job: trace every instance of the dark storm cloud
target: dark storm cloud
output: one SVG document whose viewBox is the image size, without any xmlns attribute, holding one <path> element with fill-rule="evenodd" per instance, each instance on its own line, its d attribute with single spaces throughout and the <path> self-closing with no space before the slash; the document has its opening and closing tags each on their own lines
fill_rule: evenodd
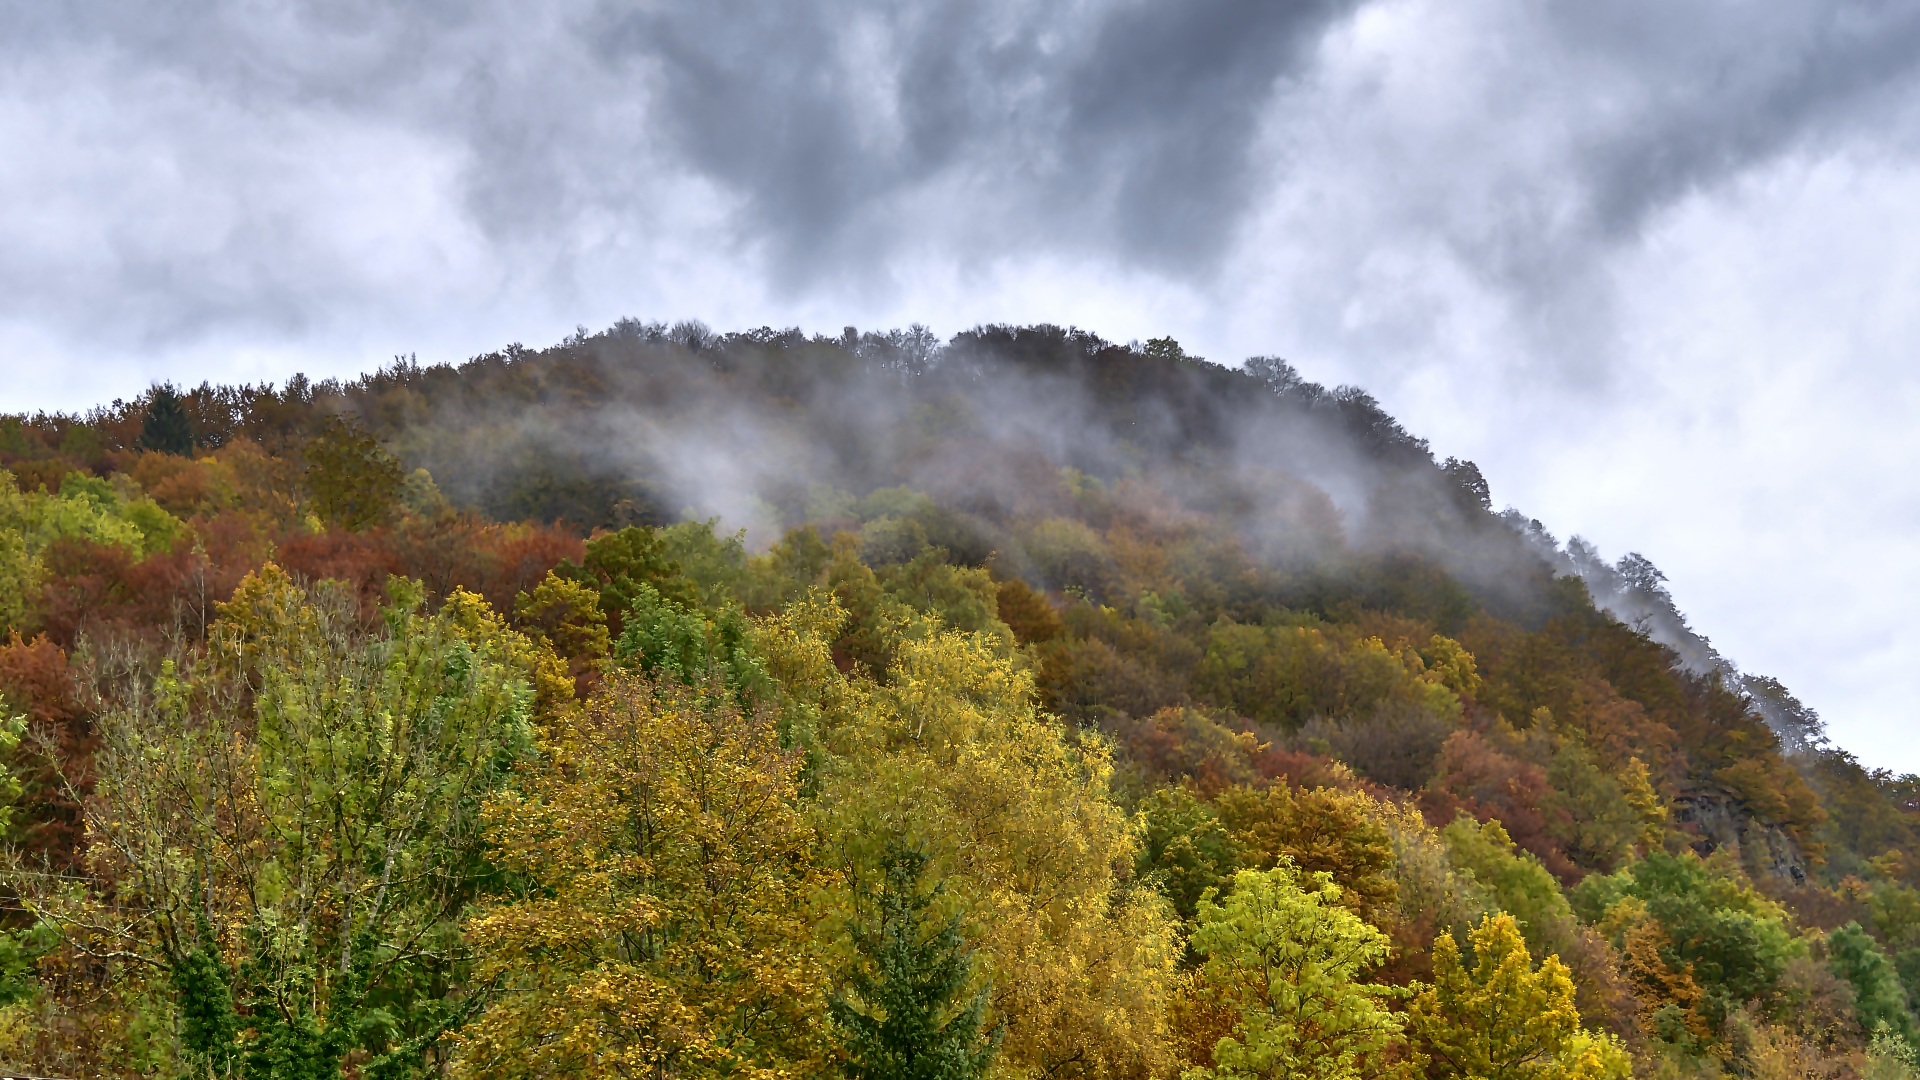
<svg viewBox="0 0 1920 1080">
<path fill-rule="evenodd" d="M 613 271 L 596 255 L 619 246 L 639 265 L 664 245 L 700 251 L 744 285 L 784 296 L 871 295 L 908 261 L 963 269 L 1006 258 L 1056 255 L 1095 268 L 1150 272 L 1208 289 L 1255 215 L 1290 190 L 1300 172 L 1404 202 L 1394 234 L 1439 236 L 1471 268 L 1548 314 L 1594 307 L 1581 284 L 1596 255 L 1630 238 L 1666 205 L 1803 146 L 1909 128 L 1920 7 L 1874 0 L 1513 5 L 1494 0 L 1435 8 L 1379 0 L 998 2 L 422 3 L 341 3 L 6 4 L 0 7 L 0 104 L 12 165 L 0 164 L 2 317 L 82 338 L 105 332 L 148 343 L 248 327 L 294 341 L 329 323 L 393 307 L 401 324 L 440 303 L 471 304 L 562 294 Z M 1489 53 L 1487 116 L 1490 161 L 1462 161 L 1444 149 L 1393 163 L 1312 159 L 1300 126 L 1333 132 L 1401 121 L 1366 115 L 1367 99 L 1323 94 L 1329 32 L 1406 14 L 1467 23 L 1501 47 Z M 1393 57 L 1406 69 L 1448 62 L 1439 43 Z M 1335 237 L 1361 261 L 1380 236 Z"/>
<path fill-rule="evenodd" d="M 1591 118 L 1572 168 L 1587 179 L 1595 222 L 1609 235 L 1630 234 L 1672 200 L 1737 175 L 1752 165 L 1810 145 L 1820 149 L 1867 134 L 1873 141 L 1911 141 L 1913 117 L 1903 114 L 1920 77 L 1920 6 L 1903 0 L 1811 0 L 1807 2 L 1674 4 L 1652 0 L 1553 4 L 1544 25 L 1565 55 L 1613 68 L 1612 103 L 1590 100 L 1601 87 L 1572 82 L 1570 95 L 1589 98 L 1578 111 Z"/>
<path fill-rule="evenodd" d="M 1065 77 L 1069 140 L 1113 187 L 1112 222 L 1116 239 L 1133 252 L 1168 255 L 1180 261 L 1200 264 L 1225 245 L 1250 195 L 1252 140 L 1278 80 L 1299 74 L 1302 57 L 1322 30 L 1352 5 L 1330 1 L 1265 4 L 1209 0 L 1187 4 L 1143 5 L 1119 11 L 1100 28 L 1085 62 Z"/>
<path fill-rule="evenodd" d="M 357 286 L 378 303 L 388 290 L 362 283 L 326 223 L 329 214 L 356 215 L 383 196 L 364 172 L 420 173 L 422 161 L 378 158 L 393 142 L 458 163 L 445 210 L 481 233 L 507 274 L 565 279 L 590 234 L 620 233 L 641 246 L 683 227 L 681 179 L 710 184 L 730 209 L 723 228 L 700 241 L 720 253 L 756 252 L 787 293 L 840 273 L 879 273 L 901 242 L 930 229 L 983 257 L 1052 246 L 1174 270 L 1203 267 L 1218 255 L 1253 194 L 1249 147 L 1276 82 L 1298 74 L 1315 38 L 1344 8 L 1337 2 L 1238 4 L 1206 0 L 1186 5 L 1006 3 L 367 4 L 363 3 L 10 5 L 0 10 L 6 98 L 28 115 L 60 116 L 17 172 L 15 206 L 129 165 L 84 222 L 114 254 L 73 274 L 97 282 L 95 295 L 59 295 L 46 263 L 78 258 L 69 251 L 6 266 L 44 310 L 109 304 L 162 338 L 237 322 L 298 336 L 311 309 L 348 305 Z M 69 122 L 74 114 L 105 129 L 91 138 Z"/>
<path fill-rule="evenodd" d="M 659 124 L 694 166 L 746 198 L 750 237 L 773 238 L 785 269 L 796 270 L 824 255 L 854 258 L 874 253 L 843 241 L 872 239 L 862 228 L 890 196 L 958 170 L 1028 229 L 1068 242 L 1111 236 L 1122 256 L 1185 268 L 1215 255 L 1249 199 L 1249 153 L 1261 114 L 1278 80 L 1299 70 L 1305 47 L 1347 6 L 1338 2 L 1258 3 L 1205 0 L 1175 5 L 824 4 L 730 3 L 608 15 L 597 50 L 610 65 L 658 73 Z"/>
<path fill-rule="evenodd" d="M 1619 363 L 1633 330 L 1621 321 L 1621 259 L 1690 206 L 1737 205 L 1746 186 L 1819 161 L 1911 158 L 1920 132 L 1920 8 L 1910 3 L 1721 0 L 1698 4 L 1538 4 L 1509 0 L 1387 0 L 1367 5 L 1325 37 L 1312 74 L 1278 100 L 1270 115 L 1266 201 L 1281 210 L 1254 242 L 1284 249 L 1266 264 L 1305 266 L 1282 283 L 1298 319 L 1323 319 L 1325 331 L 1364 357 L 1356 373 L 1373 385 L 1445 348 L 1472 308 L 1524 340 L 1496 373 L 1535 387 L 1625 400 L 1634 392 Z"/>
</svg>

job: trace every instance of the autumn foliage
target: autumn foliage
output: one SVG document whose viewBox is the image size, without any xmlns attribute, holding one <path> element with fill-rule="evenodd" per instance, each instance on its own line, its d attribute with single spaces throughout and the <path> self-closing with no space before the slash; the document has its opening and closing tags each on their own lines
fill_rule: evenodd
<svg viewBox="0 0 1920 1080">
<path fill-rule="evenodd" d="M 1920 1005 L 1920 779 L 1872 770 L 1819 738 L 1818 720 L 1778 684 L 1695 658 L 1610 614 L 1620 594 L 1670 604 L 1645 560 L 1608 567 L 1515 514 L 1493 515 L 1469 463 L 1440 463 L 1362 393 L 1313 387 L 1271 357 L 1232 371 L 1186 355 L 1167 338 L 1137 350 L 1058 328 L 980 328 L 929 354 L 906 337 L 702 336 L 626 323 L 539 354 L 517 349 L 456 368 L 401 364 L 351 384 L 166 389 L 86 415 L 0 418 L 0 892 L 0 1064 L 42 1075 L 283 1078 L 448 1076 L 1248 1078 L 1912 1076 Z M 1337 507 L 1302 445 L 1366 478 Z"/>
</svg>

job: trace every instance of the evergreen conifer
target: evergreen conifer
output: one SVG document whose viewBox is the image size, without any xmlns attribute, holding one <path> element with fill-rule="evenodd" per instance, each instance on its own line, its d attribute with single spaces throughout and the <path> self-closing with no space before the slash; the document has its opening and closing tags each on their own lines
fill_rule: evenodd
<svg viewBox="0 0 1920 1080">
<path fill-rule="evenodd" d="M 932 903 L 942 890 L 920 891 L 928 856 L 916 850 L 893 846 L 881 863 L 885 878 L 878 899 L 878 926 L 854 932 L 863 961 L 848 978 L 851 996 L 837 995 L 829 1002 L 832 1014 L 845 1033 L 850 1062 L 848 1074 L 856 1080 L 971 1080 L 984 1075 L 996 1055 L 1003 1031 L 981 1032 L 989 991 L 984 987 L 956 1011 L 955 1004 L 970 980 L 972 964 L 955 915 L 929 929 Z"/>
<path fill-rule="evenodd" d="M 177 391 L 169 384 L 157 384 L 152 388 L 139 442 L 143 449 L 183 456 L 190 455 L 195 447 L 196 441 L 191 420 Z"/>
<path fill-rule="evenodd" d="M 197 940 L 192 948 L 173 962 L 170 974 L 181 1014 L 181 1044 L 192 1062 L 205 1068 L 209 1075 L 226 1075 L 231 1067 L 238 1030 L 238 1023 L 231 986 L 231 973 L 213 942 L 213 929 L 203 912 L 197 919 Z"/>
</svg>

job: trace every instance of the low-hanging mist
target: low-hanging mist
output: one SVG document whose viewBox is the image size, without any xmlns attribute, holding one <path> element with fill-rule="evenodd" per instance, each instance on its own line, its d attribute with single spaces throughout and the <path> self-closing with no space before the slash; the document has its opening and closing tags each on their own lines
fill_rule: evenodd
<svg viewBox="0 0 1920 1080">
<path fill-rule="evenodd" d="M 857 499 L 879 489 L 903 486 L 930 496 L 950 514 L 968 554 L 1057 587 L 1025 548 L 1017 520 L 1075 511 L 1057 475 L 1067 469 L 1104 486 L 1131 485 L 1163 510 L 1220 518 L 1258 557 L 1296 572 L 1336 571 L 1344 559 L 1404 552 L 1432 559 L 1505 614 L 1537 614 L 1541 582 L 1553 574 L 1577 574 L 1601 606 L 1676 652 L 1688 670 L 1740 676 L 1676 611 L 1658 569 L 1636 552 L 1611 565 L 1577 536 L 1561 547 L 1539 522 L 1510 507 L 1496 513 L 1487 484 L 1471 461 L 1439 460 L 1361 388 L 1308 383 L 1285 359 L 1261 356 L 1227 367 L 1187 353 L 1171 338 L 1122 346 L 1085 331 L 1048 326 L 978 328 L 943 343 L 925 328 L 808 337 L 796 330 L 719 334 L 699 323 L 629 322 L 541 351 L 516 347 L 453 367 L 401 362 L 341 394 L 410 464 L 426 468 L 451 498 L 501 517 L 564 518 L 589 527 L 713 518 L 760 549 L 799 524 L 860 527 Z M 1804 719 L 1788 726 L 1797 738 L 1811 734 Z"/>
</svg>

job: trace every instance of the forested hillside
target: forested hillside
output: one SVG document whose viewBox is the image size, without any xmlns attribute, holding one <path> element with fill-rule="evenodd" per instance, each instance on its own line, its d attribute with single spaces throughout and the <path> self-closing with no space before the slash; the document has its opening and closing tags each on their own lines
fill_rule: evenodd
<svg viewBox="0 0 1920 1080">
<path fill-rule="evenodd" d="M 942 343 L 922 329 L 831 338 L 625 323 L 539 352 L 517 347 L 454 367 L 403 362 L 354 382 L 154 390 L 85 414 L 0 417 L 0 743 L 4 743 L 0 1063 L 59 1076 L 377 1077 L 1348 1077 L 1913 1076 L 1920 1003 L 1920 778 L 1872 770 L 1824 740 L 1818 718 L 1775 681 L 1741 671 L 1688 628 L 1645 559 L 1613 562 L 1493 502 L 1477 467 L 1432 454 L 1361 391 L 1318 387 L 1273 357 L 1220 367 L 1165 339 L 1128 347 L 1052 327 L 978 329 Z"/>
</svg>

